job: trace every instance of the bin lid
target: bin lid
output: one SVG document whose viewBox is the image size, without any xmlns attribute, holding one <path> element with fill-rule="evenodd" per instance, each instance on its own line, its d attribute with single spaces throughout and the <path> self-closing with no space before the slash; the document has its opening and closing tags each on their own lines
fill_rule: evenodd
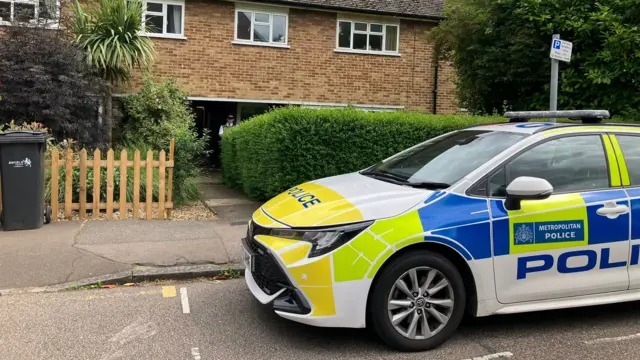
<svg viewBox="0 0 640 360">
<path fill-rule="evenodd" d="M 44 143 L 48 135 L 46 132 L 35 131 L 19 130 L 10 130 L 0 134 L 0 144 L 15 143 Z"/>
</svg>

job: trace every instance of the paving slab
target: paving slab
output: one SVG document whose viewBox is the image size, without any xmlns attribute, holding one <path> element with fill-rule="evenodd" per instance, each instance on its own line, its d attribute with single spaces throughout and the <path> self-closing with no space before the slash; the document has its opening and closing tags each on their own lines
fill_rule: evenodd
<svg viewBox="0 0 640 360">
<path fill-rule="evenodd" d="M 72 265 L 72 271 L 69 276 L 65 279 L 65 282 L 75 281 L 91 277 L 116 273 L 124 271 L 130 272 L 133 265 L 112 261 L 95 255 L 80 249 L 76 249 L 81 256 L 75 259 Z"/>
<path fill-rule="evenodd" d="M 257 202 L 232 204 L 228 205 L 212 205 L 210 201 L 205 201 L 206 204 L 215 211 L 216 215 L 220 221 L 227 222 L 235 224 L 244 223 L 246 224 L 251 218 L 253 213 L 261 207 L 261 203 Z"/>
<path fill-rule="evenodd" d="M 121 244 L 143 242 L 163 242 L 175 240 L 186 240 L 215 239 L 219 237 L 216 231 L 217 222 L 212 220 L 187 221 L 133 220 L 115 220 L 111 221 L 93 221 L 87 222 L 77 237 L 76 245 Z"/>
<path fill-rule="evenodd" d="M 241 239 L 246 236 L 247 230 L 247 220 L 236 223 L 229 223 L 220 221 L 216 227 L 216 230 L 220 236 L 220 240 L 227 252 L 230 262 L 235 263 L 241 263 L 243 256 L 243 249 L 241 243 Z"/>
<path fill-rule="evenodd" d="M 108 260 L 97 257 L 88 256 L 73 246 L 75 238 L 82 228 L 82 222 L 76 221 L 69 222 L 57 222 L 46 225 L 39 229 L 29 230 L 0 232 L 0 288 L 8 288 L 32 286 L 41 286 L 65 282 L 72 278 L 78 261 L 88 263 L 92 269 L 104 269 L 109 272 L 126 270 L 131 266 L 123 264 L 114 264 Z"/>
<path fill-rule="evenodd" d="M 218 222 L 214 221 L 151 221 L 121 220 L 116 223 L 100 221 L 90 222 L 85 225 L 77 238 L 76 247 L 90 253 L 116 262 L 133 265 L 168 266 L 211 263 L 216 264 L 222 264 L 230 262 L 229 258 L 217 230 Z"/>
<path fill-rule="evenodd" d="M 249 198 L 243 192 L 228 187 L 222 183 L 222 175 L 220 171 L 207 171 L 198 181 L 198 185 L 201 197 L 205 204 L 216 213 L 219 220 L 234 224 L 246 222 L 250 219 L 252 215 L 262 204 L 262 202 L 253 200 Z"/>
<path fill-rule="evenodd" d="M 76 245 L 81 249 L 116 262 L 134 265 L 165 266 L 173 266 L 183 264 L 201 264 L 208 263 L 221 264 L 228 263 L 229 259 L 219 239 L 197 239 L 195 240 L 181 240 L 161 242 L 134 242 L 122 244 L 82 245 Z"/>
</svg>

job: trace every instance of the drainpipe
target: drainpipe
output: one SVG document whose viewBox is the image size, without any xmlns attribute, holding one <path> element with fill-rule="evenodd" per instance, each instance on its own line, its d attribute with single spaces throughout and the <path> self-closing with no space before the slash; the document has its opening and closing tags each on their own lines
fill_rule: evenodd
<svg viewBox="0 0 640 360">
<path fill-rule="evenodd" d="M 434 77 L 433 98 L 433 114 L 437 114 L 437 108 L 438 88 L 438 81 L 439 61 L 437 60 L 435 62 L 434 73 Z"/>
</svg>

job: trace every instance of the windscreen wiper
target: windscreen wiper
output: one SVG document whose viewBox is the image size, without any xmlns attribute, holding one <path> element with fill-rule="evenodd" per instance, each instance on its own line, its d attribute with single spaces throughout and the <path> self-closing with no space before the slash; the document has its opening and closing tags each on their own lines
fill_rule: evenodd
<svg viewBox="0 0 640 360">
<path fill-rule="evenodd" d="M 363 175 L 370 176 L 378 179 L 387 181 L 400 185 L 405 185 L 407 182 L 406 178 L 403 177 L 389 172 L 383 171 L 372 171 L 368 170 L 370 171 L 364 171 L 360 173 Z"/>
<path fill-rule="evenodd" d="M 436 182 L 430 182 L 426 181 L 424 182 L 414 182 L 416 183 L 409 182 L 405 182 L 405 184 L 404 185 L 413 187 L 415 188 L 430 189 L 434 190 L 443 189 L 449 188 L 451 185 L 446 183 Z"/>
<path fill-rule="evenodd" d="M 399 185 L 410 186 L 410 187 L 426 189 L 433 189 L 433 190 L 449 188 L 451 185 L 447 183 L 437 182 L 431 182 L 427 181 L 421 182 L 411 182 L 407 181 L 404 177 L 388 172 L 384 171 L 364 171 L 360 174 L 369 176 L 393 183 Z"/>
</svg>

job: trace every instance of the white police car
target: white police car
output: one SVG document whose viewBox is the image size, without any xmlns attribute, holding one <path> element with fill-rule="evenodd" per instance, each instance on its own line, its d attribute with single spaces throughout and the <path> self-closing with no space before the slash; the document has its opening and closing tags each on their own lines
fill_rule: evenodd
<svg viewBox="0 0 640 360">
<path fill-rule="evenodd" d="M 453 334 L 466 311 L 475 317 L 640 300 L 640 201 L 640 127 L 621 124 L 602 124 L 600 119 L 609 117 L 608 111 L 509 112 L 510 123 L 477 126 L 442 135 L 397 154 L 363 171 L 317 180 L 294 187 L 263 205 L 253 216 L 244 245 L 246 252 L 246 283 L 255 297 L 285 318 L 315 326 L 338 327 L 373 327 L 383 340 L 397 349 L 413 351 L 435 348 Z M 582 124 L 527 121 L 531 118 L 582 118 Z"/>
</svg>

